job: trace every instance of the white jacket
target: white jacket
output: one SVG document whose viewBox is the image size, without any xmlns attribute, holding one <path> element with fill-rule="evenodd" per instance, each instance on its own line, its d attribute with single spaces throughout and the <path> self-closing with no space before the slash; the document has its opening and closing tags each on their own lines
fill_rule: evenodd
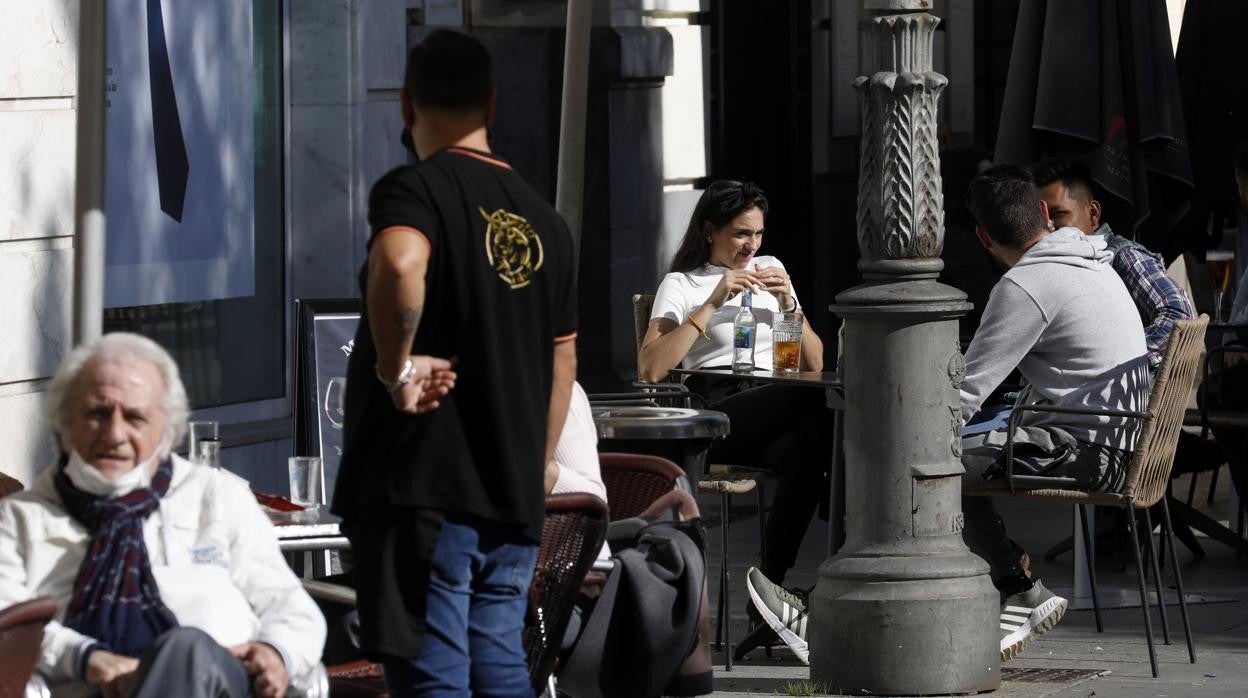
<svg viewBox="0 0 1248 698">
<path fill-rule="evenodd" d="M 285 562 L 271 524 L 244 481 L 224 471 L 194 465 L 174 455 L 171 485 L 160 505 L 144 522 L 145 541 L 162 600 L 182 625 L 202 629 L 225 647 L 254 640 L 271 643 L 284 655 L 291 678 L 304 676 L 319 662 L 326 635 L 324 616 Z M 66 512 L 53 484 L 54 466 L 44 471 L 29 490 L 0 499 L 0 608 L 38 596 L 49 596 L 59 604 L 58 617 L 46 627 L 38 669 L 56 694 L 72 694 L 85 687 L 76 673 L 78 654 L 92 639 L 60 624 L 72 595 L 74 581 L 89 542 L 89 532 Z"/>
</svg>

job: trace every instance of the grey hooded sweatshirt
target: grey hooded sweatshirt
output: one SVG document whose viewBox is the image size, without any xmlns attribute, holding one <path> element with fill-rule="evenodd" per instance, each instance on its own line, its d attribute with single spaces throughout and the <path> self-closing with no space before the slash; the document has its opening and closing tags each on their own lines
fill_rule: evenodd
<svg viewBox="0 0 1248 698">
<path fill-rule="evenodd" d="M 1067 227 L 1050 233 L 1033 245 L 993 288 L 980 327 L 966 353 L 966 375 L 960 389 L 963 422 L 975 414 L 1016 365 L 1031 389 L 1024 392 L 1023 402 L 1138 411 L 1144 409 L 1151 386 L 1144 330 L 1132 298 L 1111 264 L 1113 256 L 1102 237 L 1083 235 L 1078 229 Z M 1065 414 L 1024 412 L 1021 423 L 1029 425 L 1053 424 L 1061 426 L 1081 441 L 1130 450 L 1139 427 L 1136 420 Z"/>
</svg>

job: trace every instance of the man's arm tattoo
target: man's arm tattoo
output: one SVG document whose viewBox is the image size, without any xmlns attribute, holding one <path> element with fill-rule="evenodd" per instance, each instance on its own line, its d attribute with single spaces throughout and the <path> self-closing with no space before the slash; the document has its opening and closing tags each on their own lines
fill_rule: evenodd
<svg viewBox="0 0 1248 698">
<path fill-rule="evenodd" d="M 404 334 L 415 334 L 420 322 L 423 308 L 419 307 L 415 308 L 401 308 L 395 312 L 395 321 Z"/>
</svg>

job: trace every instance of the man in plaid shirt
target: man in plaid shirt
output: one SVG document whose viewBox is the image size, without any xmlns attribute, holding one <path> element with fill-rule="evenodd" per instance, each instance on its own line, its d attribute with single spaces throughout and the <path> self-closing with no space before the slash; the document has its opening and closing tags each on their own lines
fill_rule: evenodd
<svg viewBox="0 0 1248 698">
<path fill-rule="evenodd" d="M 1047 204 L 1054 228 L 1069 226 L 1079 228 L 1085 235 L 1102 235 L 1113 254 L 1112 266 L 1124 282 L 1140 314 L 1145 330 L 1150 368 L 1155 372 L 1159 366 L 1171 331 L 1176 320 L 1194 318 L 1194 308 L 1188 296 L 1166 272 L 1162 257 L 1139 244 L 1113 233 L 1108 224 L 1101 221 L 1101 205 L 1092 195 L 1090 174 L 1082 164 L 1062 159 L 1049 159 L 1030 167 L 1042 198 Z"/>
</svg>

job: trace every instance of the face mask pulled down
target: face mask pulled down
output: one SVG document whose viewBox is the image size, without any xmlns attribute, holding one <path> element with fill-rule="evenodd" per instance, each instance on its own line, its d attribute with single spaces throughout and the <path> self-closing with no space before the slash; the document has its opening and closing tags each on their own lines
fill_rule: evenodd
<svg viewBox="0 0 1248 698">
<path fill-rule="evenodd" d="M 149 487 L 156 455 L 127 472 L 114 479 L 109 479 L 97 468 L 89 463 L 75 450 L 71 448 L 65 468 L 66 474 L 74 486 L 80 490 L 92 495 L 110 498 L 123 496 L 135 490 Z"/>
</svg>

